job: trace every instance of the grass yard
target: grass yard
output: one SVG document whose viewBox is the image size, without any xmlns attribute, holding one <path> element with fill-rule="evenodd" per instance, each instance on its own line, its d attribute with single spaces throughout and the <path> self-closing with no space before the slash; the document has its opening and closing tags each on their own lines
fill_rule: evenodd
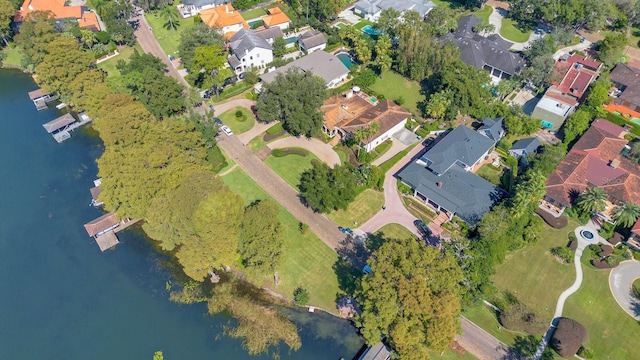
<svg viewBox="0 0 640 360">
<path fill-rule="evenodd" d="M 330 218 L 340 226 L 345 227 L 357 227 L 355 224 L 361 225 L 376 214 L 381 209 L 384 204 L 384 193 L 370 189 L 367 189 L 356 197 L 354 201 L 348 206 L 347 210 L 333 211 L 327 215 Z"/>
<path fill-rule="evenodd" d="M 2 65 L 6 67 L 17 68 L 21 68 L 22 51 L 21 48 L 14 45 L 13 48 L 6 47 L 1 50 L 6 54 L 6 58 L 2 61 Z"/>
<path fill-rule="evenodd" d="M 183 19 L 179 16 L 177 22 L 179 25 L 176 30 L 170 30 L 164 27 L 166 20 L 157 12 L 152 12 L 150 13 L 145 13 L 145 17 L 152 28 L 152 32 L 167 55 L 171 55 L 175 57 L 179 57 L 178 51 L 178 47 L 180 43 L 180 34 L 185 30 L 194 25 L 194 18 Z"/>
<path fill-rule="evenodd" d="M 291 154 L 280 157 L 269 155 L 264 162 L 280 176 L 284 180 L 293 187 L 297 189 L 300 182 L 301 174 L 312 167 L 312 160 L 316 160 L 320 161 L 315 155 L 303 149 L 297 149 L 307 153 L 307 156 L 301 156 L 297 154 Z"/>
<path fill-rule="evenodd" d="M 485 6 L 485 7 L 474 12 L 472 14 L 482 19 L 482 24 L 484 25 L 489 24 L 489 18 L 493 11 L 493 8 L 490 6 Z"/>
<path fill-rule="evenodd" d="M 364 27 L 368 25 L 372 26 L 372 28 L 375 24 L 372 22 L 364 19 L 354 25 L 353 26 L 356 30 L 360 30 Z"/>
<path fill-rule="evenodd" d="M 512 20 L 507 18 L 502 18 L 502 25 L 500 30 L 500 34 L 506 39 L 510 41 L 517 42 L 524 42 L 528 40 L 531 33 L 531 31 L 522 31 L 516 27 L 516 23 Z"/>
<path fill-rule="evenodd" d="M 267 11 L 263 8 L 258 8 L 244 12 L 241 12 L 242 17 L 246 20 L 249 20 L 259 18 L 264 15 L 267 15 Z"/>
<path fill-rule="evenodd" d="M 490 164 L 485 164 L 477 170 L 475 174 L 494 184 L 500 186 L 501 182 L 502 171 L 497 169 Z"/>
<path fill-rule="evenodd" d="M 565 246 L 568 242 L 568 233 L 573 231 L 578 225 L 575 221 L 570 221 L 568 226 L 560 230 L 553 229 L 545 224 L 541 233 L 539 242 L 535 245 L 510 253 L 505 262 L 496 268 L 496 274 L 491 278 L 498 289 L 503 292 L 509 291 L 545 321 L 550 321 L 553 316 L 558 296 L 575 281 L 575 270 L 573 264 L 560 264 L 550 253 L 548 249 L 559 246 Z"/>
<path fill-rule="evenodd" d="M 424 100 L 424 96 L 420 92 L 421 88 L 419 83 L 408 79 L 390 70 L 384 73 L 381 79 L 377 79 L 375 83 L 370 88 L 374 91 L 385 96 L 385 98 L 392 101 L 402 97 L 404 98 L 405 102 L 403 106 L 415 115 L 419 114 L 417 106 L 418 102 Z"/>
<path fill-rule="evenodd" d="M 261 279 L 253 279 L 260 285 L 269 287 L 286 297 L 292 300 L 294 288 L 302 286 L 308 290 L 310 297 L 309 303 L 335 313 L 337 312 L 335 304 L 336 296 L 339 290 L 337 277 L 332 267 L 337 260 L 337 254 L 310 231 L 302 235 L 298 229 L 299 223 L 289 212 L 282 207 L 279 218 L 283 225 L 285 236 L 285 252 L 281 263 L 277 269 L 280 279 L 280 284 L 274 287 L 272 277 Z M 247 205 L 258 199 L 266 199 L 271 198 L 262 188 L 240 169 L 237 168 L 221 178 L 232 191 L 242 196 Z"/>
<path fill-rule="evenodd" d="M 109 77 L 119 77 L 120 73 L 115 66 L 119 60 L 129 61 L 128 60 L 134 52 L 134 49 L 137 49 L 139 53 L 143 54 L 144 52 L 141 48 L 139 44 L 134 45 L 133 47 L 125 46 L 118 48 L 119 55 L 102 62 L 96 66 L 100 69 L 106 71 Z"/>
<path fill-rule="evenodd" d="M 481 304 L 464 310 L 462 314 L 466 318 L 504 343 L 509 345 L 513 344 L 516 337 L 523 334 L 516 332 L 512 332 L 502 327 L 498 321 L 493 310 L 483 304 Z"/>
<path fill-rule="evenodd" d="M 457 352 L 451 349 L 447 349 L 442 355 L 438 353 L 430 353 L 430 359 L 435 360 L 473 360 L 478 359 L 469 353 L 465 352 L 464 354 L 460 354 Z"/>
<path fill-rule="evenodd" d="M 341 164 L 344 164 L 348 162 L 349 160 L 348 154 L 347 153 L 344 148 L 341 144 L 339 144 L 335 146 L 334 145 L 333 149 L 338 155 L 340 159 Z"/>
<path fill-rule="evenodd" d="M 255 125 L 255 117 L 251 111 L 243 107 L 237 107 L 227 111 L 220 115 L 220 118 L 224 124 L 230 128 L 236 134 L 240 134 L 249 130 Z M 239 118 L 234 115 L 239 109 L 242 113 L 242 117 Z"/>
<path fill-rule="evenodd" d="M 384 226 L 376 232 L 384 237 L 384 238 L 401 239 L 413 238 L 417 240 L 414 234 L 403 226 L 395 223 L 391 223 Z"/>
<path fill-rule="evenodd" d="M 565 305 L 563 315 L 579 322 L 586 328 L 590 339 L 584 344 L 594 352 L 594 359 L 607 359 L 628 360 L 640 358 L 640 349 L 637 344 L 637 340 L 640 335 L 640 327 L 637 321 L 627 314 L 618 304 L 611 293 L 609 286 L 609 270 L 596 270 L 583 267 L 584 277 L 580 290 L 569 297 Z"/>
</svg>

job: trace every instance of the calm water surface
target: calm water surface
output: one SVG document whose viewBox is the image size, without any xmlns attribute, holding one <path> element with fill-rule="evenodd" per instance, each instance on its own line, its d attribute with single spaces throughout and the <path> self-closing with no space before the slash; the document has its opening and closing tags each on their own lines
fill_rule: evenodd
<svg viewBox="0 0 640 360">
<path fill-rule="evenodd" d="M 3 314 L 0 323 L 0 359 L 151 359 L 154 351 L 163 350 L 166 359 L 270 359 L 270 356 L 250 356 L 242 349 L 240 341 L 221 335 L 223 327 L 230 319 L 224 316 L 208 316 L 204 305 L 179 305 L 168 301 L 164 283 L 170 279 L 169 272 L 160 265 L 165 259 L 156 253 L 143 236 L 129 231 L 120 233 L 121 244 L 113 251 L 102 253 L 81 226 L 101 214 L 100 210 L 88 206 L 90 201 L 89 189 L 97 172 L 95 160 L 103 152 L 100 140 L 81 131 L 75 131 L 70 140 L 58 145 L 40 125 L 57 117 L 56 109 L 37 112 L 26 93 L 37 88 L 30 77 L 17 71 L 0 70 L 0 285 L 0 309 Z M 300 329 L 303 345 L 299 351 L 290 354 L 283 346 L 281 353 L 283 359 L 351 359 L 363 343 L 349 324 L 326 315 L 297 312 L 292 315 Z"/>
</svg>

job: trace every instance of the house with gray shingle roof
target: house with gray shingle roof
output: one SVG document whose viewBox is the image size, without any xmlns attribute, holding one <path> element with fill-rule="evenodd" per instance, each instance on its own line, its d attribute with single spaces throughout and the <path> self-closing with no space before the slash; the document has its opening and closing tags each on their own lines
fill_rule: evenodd
<svg viewBox="0 0 640 360">
<path fill-rule="evenodd" d="M 326 88 L 333 88 L 342 84 L 346 79 L 349 73 L 349 69 L 334 55 L 321 50 L 307 55 L 265 74 L 260 77 L 263 83 L 269 83 L 275 80 L 278 74 L 284 74 L 291 68 L 297 68 L 303 72 L 310 72 L 314 75 L 322 78 L 325 82 Z M 259 91 L 262 83 L 258 83 L 255 89 Z"/>
<path fill-rule="evenodd" d="M 495 144 L 493 140 L 465 126 L 461 125 L 442 137 L 416 159 L 403 168 L 396 176 L 414 191 L 414 197 L 439 211 L 448 215 L 450 219 L 455 215 L 470 225 L 475 225 L 492 206 L 504 196 L 504 191 L 495 185 L 474 174 L 472 170 L 492 151 Z"/>
<path fill-rule="evenodd" d="M 478 132 L 497 143 L 506 133 L 505 129 L 503 124 L 504 118 L 486 118 L 483 120 L 483 124 L 478 130 Z"/>
<path fill-rule="evenodd" d="M 530 138 L 521 139 L 515 142 L 509 150 L 510 154 L 517 158 L 526 158 L 527 155 L 537 152 L 542 145 L 537 137 L 532 137 Z"/>
<path fill-rule="evenodd" d="M 309 30 L 301 35 L 298 39 L 298 42 L 302 50 L 307 53 L 311 53 L 318 50 L 323 50 L 327 45 L 327 40 L 322 32 L 314 30 Z"/>
<path fill-rule="evenodd" d="M 480 35 L 473 32 L 473 28 L 483 21 L 475 15 L 468 15 L 461 18 L 458 22 L 458 27 L 455 32 L 444 35 L 441 40 L 445 42 L 452 40 L 460 51 L 460 59 L 468 65 L 473 66 L 478 70 L 484 69 L 488 71 L 492 80 L 496 82 L 520 73 L 526 64 L 523 57 L 515 53 L 508 50 L 512 44 L 496 34 L 486 37 Z"/>
<path fill-rule="evenodd" d="M 229 56 L 228 61 L 232 69 L 238 74 L 242 73 L 252 67 L 261 68 L 265 66 L 273 61 L 273 53 L 271 44 L 264 38 L 258 35 L 254 31 L 247 29 L 241 29 L 229 39 L 229 45 L 232 54 Z"/>
</svg>

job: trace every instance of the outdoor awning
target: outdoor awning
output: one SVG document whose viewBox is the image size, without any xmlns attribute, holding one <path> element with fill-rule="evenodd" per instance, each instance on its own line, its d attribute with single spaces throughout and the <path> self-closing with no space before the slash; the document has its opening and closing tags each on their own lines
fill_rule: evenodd
<svg viewBox="0 0 640 360">
<path fill-rule="evenodd" d="M 47 123 L 43 124 L 43 126 L 49 134 L 72 123 L 76 121 L 74 117 L 70 114 L 68 113 L 55 119 Z"/>
</svg>

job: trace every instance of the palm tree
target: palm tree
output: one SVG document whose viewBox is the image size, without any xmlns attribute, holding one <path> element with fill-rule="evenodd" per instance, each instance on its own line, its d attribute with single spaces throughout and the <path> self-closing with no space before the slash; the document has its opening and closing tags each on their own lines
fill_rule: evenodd
<svg viewBox="0 0 640 360">
<path fill-rule="evenodd" d="M 92 0 L 91 3 L 93 6 L 97 14 L 101 17 L 104 15 L 104 12 L 108 2 L 107 0 Z"/>
<path fill-rule="evenodd" d="M 161 15 L 166 19 L 167 19 L 167 23 L 164 24 L 164 27 L 175 31 L 179 25 L 180 24 L 176 21 L 179 15 L 178 14 L 176 8 L 171 5 L 166 6 L 160 10 Z"/>
<path fill-rule="evenodd" d="M 352 135 L 357 144 L 358 148 L 358 157 L 362 148 L 361 144 L 365 141 L 370 142 L 370 138 L 378 132 L 381 126 L 377 123 L 372 123 L 367 126 L 361 127 L 353 131 Z"/>
<path fill-rule="evenodd" d="M 577 204 L 580 209 L 585 212 L 594 213 L 604 211 L 606 207 L 606 203 L 608 196 L 606 192 L 600 188 L 595 186 L 587 189 L 578 198 Z"/>
<path fill-rule="evenodd" d="M 92 31 L 85 29 L 80 29 L 81 38 L 81 42 L 86 45 L 89 49 L 92 49 L 96 41 L 96 37 L 94 33 Z"/>
<path fill-rule="evenodd" d="M 640 216 L 640 205 L 626 202 L 621 205 L 616 206 L 613 210 L 612 215 L 613 218 L 616 222 L 625 227 L 630 227 L 637 221 Z"/>
</svg>

